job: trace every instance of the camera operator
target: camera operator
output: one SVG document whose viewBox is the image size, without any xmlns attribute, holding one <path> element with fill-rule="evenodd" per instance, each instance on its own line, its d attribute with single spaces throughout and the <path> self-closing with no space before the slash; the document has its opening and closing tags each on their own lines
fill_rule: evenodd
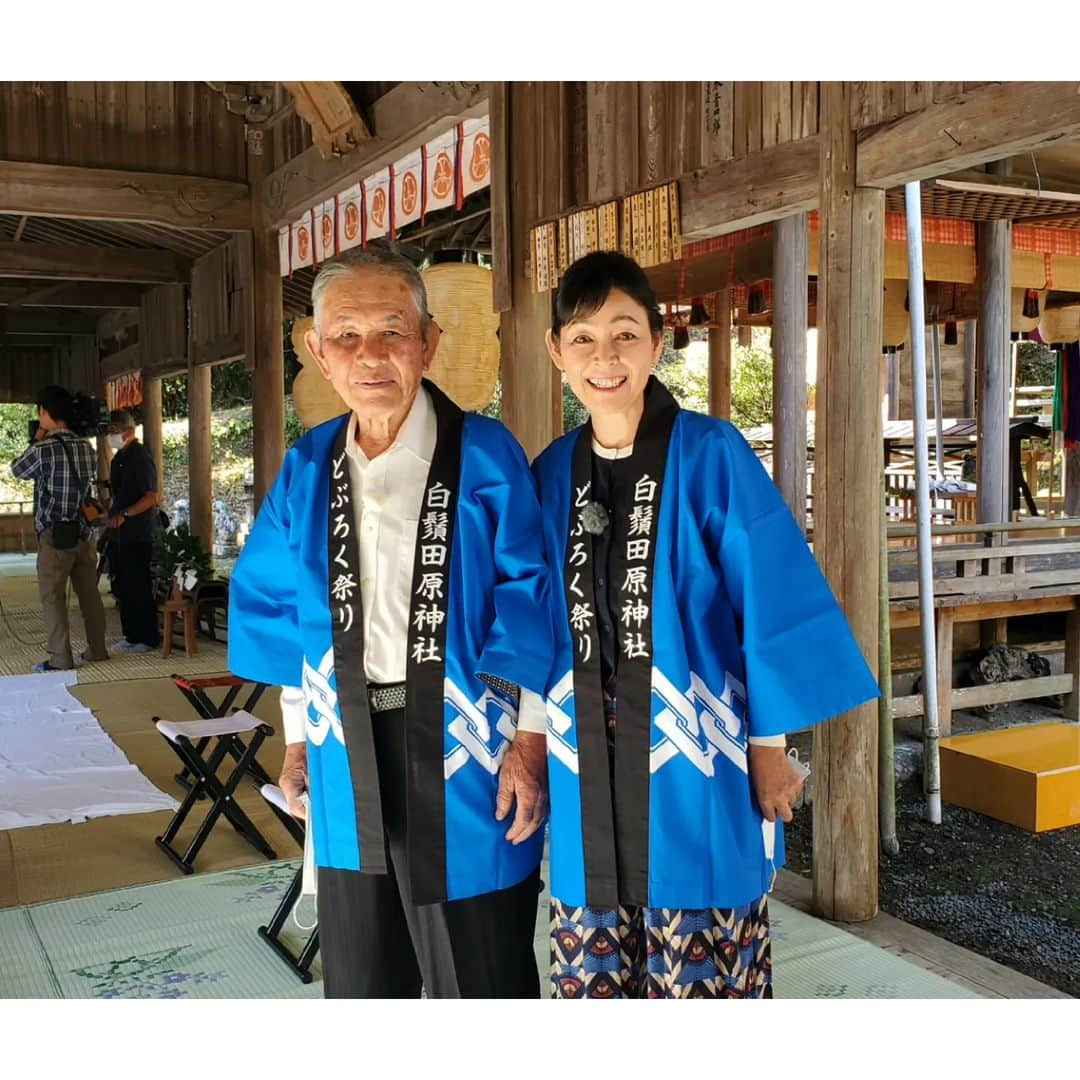
<svg viewBox="0 0 1080 1080">
<path fill-rule="evenodd" d="M 121 409 L 110 412 L 108 442 L 116 452 L 111 464 L 110 485 L 113 500 L 108 524 L 111 529 L 109 559 L 113 569 L 124 638 L 113 646 L 114 651 L 148 652 L 159 644 L 159 637 L 151 574 L 152 542 L 157 522 L 158 495 L 156 468 L 150 453 L 136 438 L 134 417 L 128 410 Z"/>
<path fill-rule="evenodd" d="M 69 579 L 78 598 L 89 648 L 78 657 L 84 661 L 109 659 L 105 641 L 105 612 L 97 584 L 97 554 L 92 532 L 82 515 L 82 502 L 89 493 L 96 469 L 95 453 L 87 440 L 69 430 L 75 416 L 72 394 L 60 386 L 47 386 L 37 394 L 38 425 L 29 448 L 10 465 L 15 478 L 34 481 L 34 517 L 38 543 L 37 570 L 49 658 L 31 668 L 34 673 L 74 668 L 70 641 L 66 590 Z"/>
</svg>

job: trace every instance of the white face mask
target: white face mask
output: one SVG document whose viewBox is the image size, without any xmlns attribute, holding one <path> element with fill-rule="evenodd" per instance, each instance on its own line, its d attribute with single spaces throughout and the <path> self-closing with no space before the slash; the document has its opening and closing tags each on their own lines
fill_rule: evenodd
<svg viewBox="0 0 1080 1080">
<path fill-rule="evenodd" d="M 124 447 L 124 436 L 121 434 L 111 433 L 107 436 L 109 445 L 114 451 L 118 451 Z"/>
</svg>

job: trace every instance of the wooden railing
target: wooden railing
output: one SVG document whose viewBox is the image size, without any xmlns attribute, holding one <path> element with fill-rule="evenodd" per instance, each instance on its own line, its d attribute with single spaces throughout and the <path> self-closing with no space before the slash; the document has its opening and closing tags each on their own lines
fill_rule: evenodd
<svg viewBox="0 0 1080 1080">
<path fill-rule="evenodd" d="M 1031 519 L 1022 522 L 934 527 L 934 538 L 968 534 L 979 536 L 978 543 L 935 547 L 931 554 L 935 570 L 952 565 L 955 576 L 934 576 L 934 600 L 938 679 L 937 690 L 941 734 L 950 733 L 952 710 L 1065 694 L 1065 718 L 1080 721 L 1080 565 L 1028 570 L 1029 558 L 1080 555 L 1080 537 L 1063 534 L 1064 529 L 1080 529 L 1080 519 L 1067 519 Z M 1049 612 L 1067 612 L 1064 674 L 982 686 L 953 688 L 953 633 L 957 623 L 995 621 L 995 639 L 1004 643 L 1007 618 Z M 893 570 L 917 565 L 917 552 L 907 547 L 889 551 L 890 624 L 893 630 L 920 625 L 918 575 L 909 580 L 893 580 Z M 925 708 L 922 693 L 893 698 L 892 716 L 920 716 Z M 889 527 L 889 538 L 915 535 L 916 525 Z M 1060 536 L 1036 541 L 1032 534 L 1056 531 Z"/>
</svg>

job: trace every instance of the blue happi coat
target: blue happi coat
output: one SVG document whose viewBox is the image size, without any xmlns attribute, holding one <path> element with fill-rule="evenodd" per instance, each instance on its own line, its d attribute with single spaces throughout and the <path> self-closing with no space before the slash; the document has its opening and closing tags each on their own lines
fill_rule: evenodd
<svg viewBox="0 0 1080 1080">
<path fill-rule="evenodd" d="M 438 440 L 423 501 L 414 562 L 407 671 L 406 750 L 409 766 L 409 844 L 414 902 L 425 903 L 469 897 L 516 884 L 536 868 L 542 852 L 542 834 L 514 847 L 503 838 L 509 823 L 494 820 L 498 767 L 516 729 L 516 686 L 543 692 L 551 661 L 548 582 L 534 482 L 520 446 L 500 423 L 461 411 L 432 384 L 425 381 L 438 421 Z M 386 868 L 372 730 L 364 681 L 358 556 L 344 443 L 347 415 L 313 429 L 288 451 L 276 482 L 265 500 L 230 581 L 229 664 L 235 674 L 274 685 L 303 685 L 307 704 L 307 752 L 311 827 L 318 866 L 384 873 Z"/>
<path fill-rule="evenodd" d="M 609 907 L 617 903 L 682 908 L 736 907 L 762 896 L 783 860 L 782 825 L 765 821 L 753 798 L 748 768 L 748 737 L 786 733 L 808 727 L 877 696 L 879 689 L 810 550 L 775 486 L 738 430 L 727 422 L 680 409 L 655 377 L 647 388 L 645 413 L 633 447 L 630 502 L 615 509 L 610 525 L 616 550 L 619 655 L 615 752 L 609 768 L 598 666 L 590 542 L 580 511 L 591 501 L 591 428 L 589 423 L 557 440 L 533 464 L 540 487 L 546 549 L 553 573 L 555 660 L 547 694 L 550 793 L 552 894 L 567 904 Z"/>
</svg>

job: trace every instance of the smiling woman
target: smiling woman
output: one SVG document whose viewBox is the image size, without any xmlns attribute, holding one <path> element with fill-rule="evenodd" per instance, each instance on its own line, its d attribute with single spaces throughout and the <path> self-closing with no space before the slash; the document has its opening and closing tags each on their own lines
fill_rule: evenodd
<svg viewBox="0 0 1080 1080">
<path fill-rule="evenodd" d="M 875 683 L 799 529 L 747 442 L 731 424 L 681 409 L 652 371 L 661 353 L 661 315 L 645 273 L 619 252 L 599 252 L 573 263 L 562 280 L 547 344 L 553 361 L 591 415 L 588 422 L 552 444 L 536 461 L 549 563 L 558 576 L 554 606 L 556 645 L 547 703 L 552 850 L 552 993 L 558 997 L 769 997 L 772 978 L 767 894 L 783 857 L 782 829 L 803 781 L 785 754 L 785 733 L 814 724 L 877 695 Z"/>
</svg>

